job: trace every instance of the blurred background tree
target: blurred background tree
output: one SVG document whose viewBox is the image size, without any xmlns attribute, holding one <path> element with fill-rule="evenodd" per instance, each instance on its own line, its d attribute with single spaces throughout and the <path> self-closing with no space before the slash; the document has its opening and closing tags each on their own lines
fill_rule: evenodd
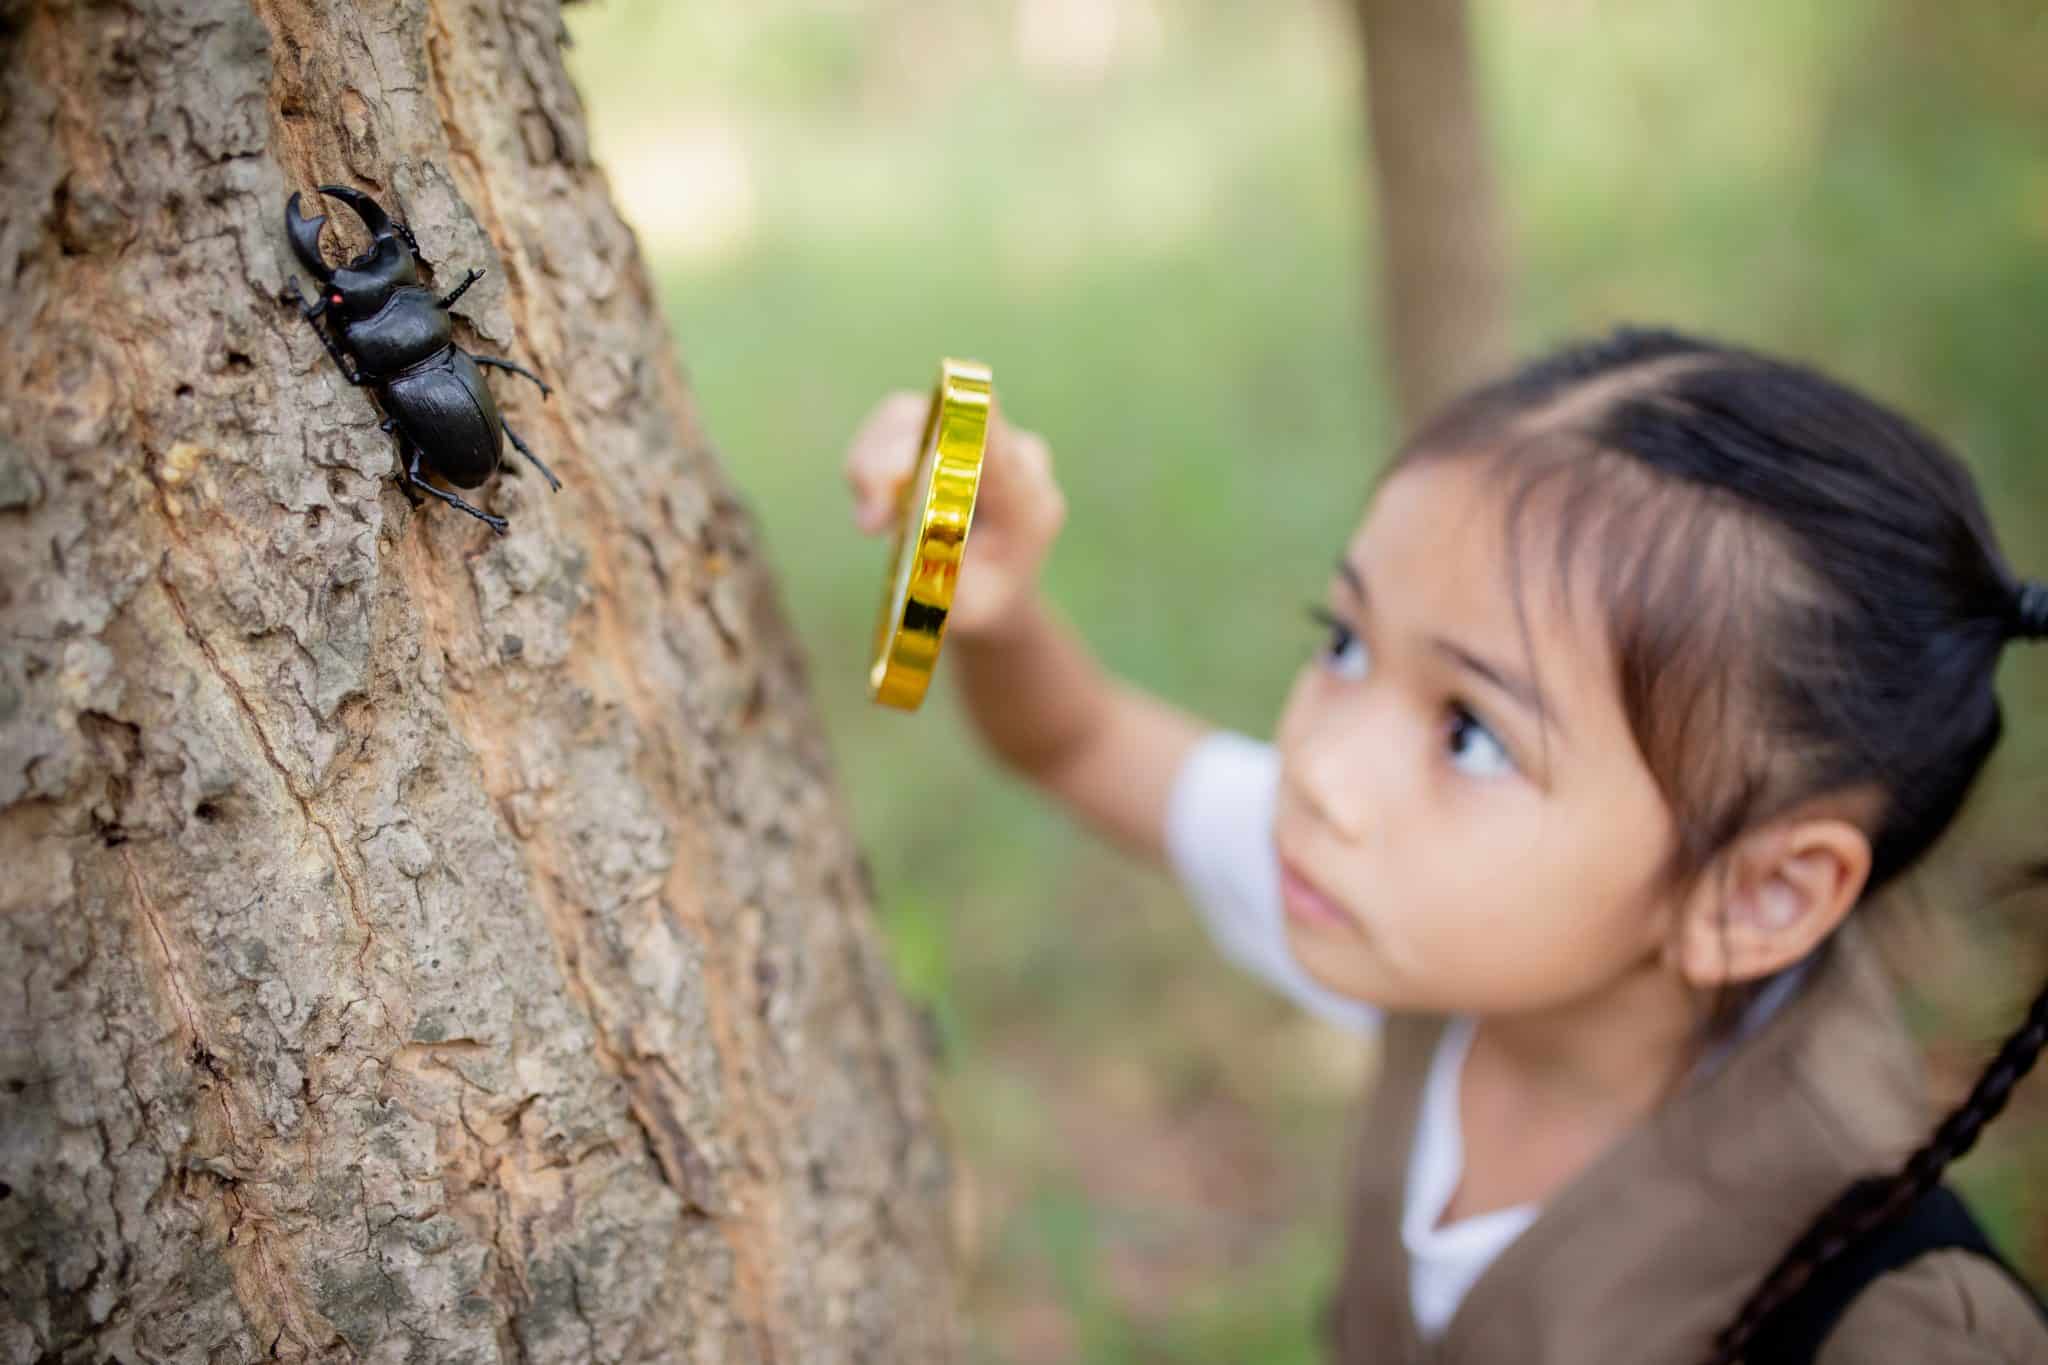
<svg viewBox="0 0 2048 1365">
<path fill-rule="evenodd" d="M 1378 277 L 1392 389 L 1404 429 L 1410 429 L 1448 399 L 1497 373 L 1508 361 L 1506 235 L 1480 105 L 1468 8 L 1464 0 L 1356 0 L 1366 73 L 1365 92 L 1382 241 Z"/>
<path fill-rule="evenodd" d="M 885 388 L 924 385 L 945 352 L 989 360 L 1010 411 L 1051 438 L 1072 509 L 1047 585 L 1112 667 L 1226 724 L 1263 736 L 1317 633 L 1301 618 L 1401 426 L 1380 322 L 1381 244 L 1356 0 L 757 0 L 742 7 L 616 0 L 570 10 L 572 59 L 617 196 L 655 263 L 706 420 L 767 531 L 877 880 L 901 978 L 925 1004 L 946 1047 L 945 1101 L 963 1163 L 961 1214 L 980 1359 L 1308 1360 L 1335 1247 L 1330 1201 L 1367 1058 L 1216 961 L 1169 882 L 1123 863 L 985 765 L 942 689 L 916 717 L 872 708 L 862 677 L 883 548 L 854 534 L 837 464 L 856 420 Z M 1508 349 L 1518 353 L 1623 319 L 1669 322 L 1812 360 L 1913 413 L 1954 444 L 1983 479 L 2006 543 L 2023 569 L 2048 574 L 2048 414 L 2040 324 L 2048 303 L 2048 17 L 2033 0 L 1690 4 L 1685 0 L 1475 0 L 1469 10 L 1478 124 L 1496 167 Z M 1937 1087 L 1955 1093 L 2047 967 L 2041 905 L 1982 912 L 1972 864 L 1955 858 L 1896 916 Z M 2038 654 L 2015 653 L 2002 684 L 2014 727 L 1953 847 L 2005 859 L 2044 852 L 2048 683 Z M 2048 1085 L 2036 1077 L 1957 1175 L 1999 1237 L 2037 1274 L 2048 1272 Z"/>
</svg>

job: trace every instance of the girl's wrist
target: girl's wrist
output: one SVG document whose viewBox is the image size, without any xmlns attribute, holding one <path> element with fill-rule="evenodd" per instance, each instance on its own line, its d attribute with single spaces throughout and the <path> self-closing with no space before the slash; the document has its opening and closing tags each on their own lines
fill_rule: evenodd
<svg viewBox="0 0 2048 1365">
<path fill-rule="evenodd" d="M 1047 624 L 1048 612 L 1036 584 L 1018 592 L 1007 609 L 995 616 L 968 626 L 955 627 L 959 642 L 967 649 L 987 651 L 1012 648 L 1027 640 Z"/>
</svg>

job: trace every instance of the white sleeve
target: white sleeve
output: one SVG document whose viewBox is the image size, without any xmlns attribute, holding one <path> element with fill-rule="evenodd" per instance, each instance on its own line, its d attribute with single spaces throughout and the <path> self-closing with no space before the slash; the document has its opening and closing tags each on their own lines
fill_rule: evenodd
<svg viewBox="0 0 2048 1365">
<path fill-rule="evenodd" d="M 1279 776 L 1279 757 L 1273 745 L 1221 728 L 1199 739 L 1175 776 L 1168 799 L 1164 838 L 1170 870 L 1203 918 L 1216 945 L 1229 960 L 1262 979 L 1326 1021 L 1355 1033 L 1377 1031 L 1381 1014 L 1375 1007 L 1333 992 L 1309 978 L 1293 956 L 1286 939 L 1272 830 Z"/>
</svg>

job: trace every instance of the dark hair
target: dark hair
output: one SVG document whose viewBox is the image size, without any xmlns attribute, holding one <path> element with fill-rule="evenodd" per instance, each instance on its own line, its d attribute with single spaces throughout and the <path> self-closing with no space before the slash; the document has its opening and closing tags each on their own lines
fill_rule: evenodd
<svg viewBox="0 0 2048 1365">
<path fill-rule="evenodd" d="M 1677 882 L 1704 874 L 1743 831 L 1822 795 L 1861 794 L 1874 804 L 1866 898 L 1918 861 L 1949 825 L 2003 731 L 1992 675 L 2007 640 L 2041 635 L 2043 588 L 2021 581 L 2003 558 L 1969 471 L 1917 425 L 1833 380 L 1796 364 L 1667 331 L 1628 329 L 1562 350 L 1459 400 L 1415 435 L 1387 473 L 1443 457 L 1493 459 L 1509 474 L 1511 529 L 1540 488 L 1562 498 L 1556 549 L 1561 571 L 1574 553 L 1593 553 L 1631 732 L 1673 811 L 1680 835 L 1665 876 Z M 1914 1203 L 1974 1141 L 2048 1040 L 2048 990 L 2044 990 L 1965 1100 L 1895 1175 L 1824 1210 L 1763 1279 L 1715 1344 L 1717 1364 L 1739 1360 L 1759 1325 L 1822 1266 Z"/>
</svg>

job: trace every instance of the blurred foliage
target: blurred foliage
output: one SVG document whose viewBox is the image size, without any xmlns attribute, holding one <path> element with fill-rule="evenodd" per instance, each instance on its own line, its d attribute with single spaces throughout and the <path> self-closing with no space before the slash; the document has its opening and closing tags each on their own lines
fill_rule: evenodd
<svg viewBox="0 0 2048 1365">
<path fill-rule="evenodd" d="M 884 390 L 928 387 L 942 353 L 991 362 L 1006 411 L 1049 437 L 1072 510 L 1046 586 L 1112 669 L 1232 727 L 1266 735 L 1291 675 L 1316 640 L 1298 605 L 1316 595 L 1392 437 L 1369 296 L 1374 243 L 1353 23 L 1335 0 L 887 0 L 752 0 L 742 7 L 616 0 L 571 9 L 572 61 L 615 192 L 652 260 L 707 427 L 762 524 L 811 668 L 905 988 L 928 1009 L 945 1049 L 944 1098 L 963 1161 L 960 1217 L 978 1354 L 987 1360 L 1314 1360 L 1314 1316 L 1333 1275 L 1345 1127 L 1369 1058 L 1218 964 L 1168 881 L 1120 859 L 1003 777 L 977 753 L 944 688 L 910 717 L 870 706 L 863 679 L 884 547 L 854 534 L 838 465 L 855 424 Z M 1476 6 L 1488 106 L 1512 223 L 1523 349 L 1622 320 L 1667 322 L 1805 358 L 1890 400 L 1948 438 L 1981 475 L 2007 546 L 2020 566 L 2048 574 L 2048 422 L 2041 323 L 2048 306 L 2048 17 L 2035 2 L 1486 0 Z M 1914 1009 L 1942 1095 L 1968 1080 L 2044 968 L 2041 930 L 2017 914 L 1977 916 L 1951 933 L 1913 927 Z M 2048 1085 L 2037 1079 L 1958 1174 L 1999 1237 L 2038 1273 L 2048 1271 Z M 1956 843 L 1973 860 L 2039 852 L 2048 688 L 2039 659 L 2015 656 L 2004 684 L 2015 727 Z"/>
</svg>

